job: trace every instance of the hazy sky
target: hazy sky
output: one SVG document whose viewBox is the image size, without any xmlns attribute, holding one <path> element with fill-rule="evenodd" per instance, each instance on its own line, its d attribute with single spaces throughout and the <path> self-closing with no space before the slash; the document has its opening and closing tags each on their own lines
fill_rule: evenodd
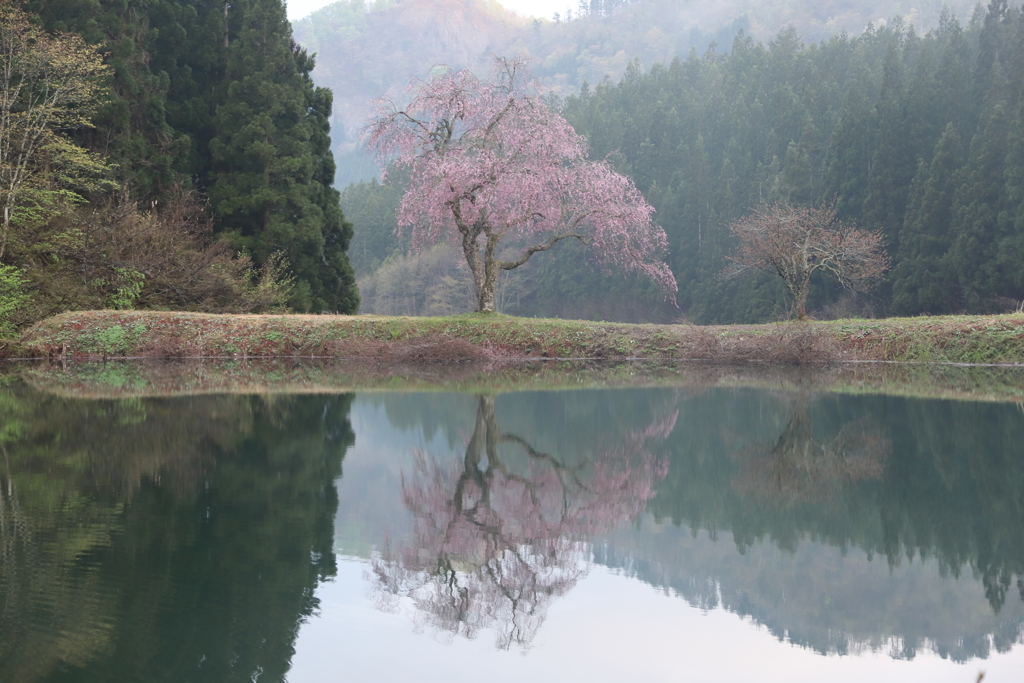
<svg viewBox="0 0 1024 683">
<path fill-rule="evenodd" d="M 504 7 L 525 15 L 550 18 L 556 12 L 564 13 L 567 6 L 575 10 L 578 4 L 577 0 L 570 3 L 563 0 L 499 0 L 500 4 Z M 288 11 L 288 19 L 293 20 L 299 19 L 318 9 L 335 1 L 336 0 L 286 0 Z"/>
</svg>

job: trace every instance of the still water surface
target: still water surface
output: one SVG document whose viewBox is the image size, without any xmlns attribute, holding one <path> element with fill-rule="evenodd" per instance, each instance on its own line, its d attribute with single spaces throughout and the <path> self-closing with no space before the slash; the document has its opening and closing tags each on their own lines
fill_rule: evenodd
<svg viewBox="0 0 1024 683">
<path fill-rule="evenodd" d="M 742 388 L 585 390 L 494 394 L 416 393 L 233 395 L 95 400 L 59 397 L 10 379 L 0 390 L 0 681 L 401 681 L 405 680 L 666 681 L 975 681 L 1021 681 L 1024 673 L 1024 411 L 1014 404 Z"/>
</svg>

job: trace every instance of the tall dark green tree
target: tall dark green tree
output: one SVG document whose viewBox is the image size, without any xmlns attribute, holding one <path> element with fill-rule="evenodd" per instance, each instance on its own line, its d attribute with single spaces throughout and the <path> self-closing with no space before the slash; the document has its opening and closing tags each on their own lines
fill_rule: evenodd
<svg viewBox="0 0 1024 683">
<path fill-rule="evenodd" d="M 158 38 L 162 33 L 170 37 L 182 31 L 174 7 L 178 0 L 74 0 L 58 3 L 41 0 L 30 0 L 24 4 L 27 11 L 38 15 L 46 30 L 79 33 L 88 43 L 101 45 L 111 68 L 108 85 L 112 96 L 94 119 L 94 128 L 81 132 L 78 137 L 86 147 L 105 155 L 114 162 L 118 180 L 129 186 L 142 202 L 157 200 L 175 181 L 176 159 L 187 145 L 187 138 L 168 124 L 166 113 L 169 78 L 165 71 L 153 68 L 152 57 L 158 51 Z M 178 55 L 166 55 L 173 61 Z"/>
<path fill-rule="evenodd" d="M 865 90 L 864 81 L 867 76 L 862 65 L 858 75 L 853 78 L 846 92 L 844 104 L 830 143 L 830 154 L 826 161 L 826 186 L 828 194 L 835 193 L 839 198 L 839 210 L 845 216 L 858 216 L 866 198 L 872 148 L 871 139 L 871 102 Z"/>
<path fill-rule="evenodd" d="M 1017 11 L 1007 73 L 1011 102 L 1016 99 L 1008 140 L 1008 149 L 1005 161 L 1005 202 L 998 218 L 1000 235 L 997 259 L 997 267 L 1009 276 L 1009 294 L 1019 299 L 1024 299 L 1024 270 L 1021 266 L 1024 261 L 1024 11 Z"/>
<path fill-rule="evenodd" d="M 951 242 L 952 207 L 954 194 L 960 182 L 961 142 L 954 126 L 950 122 L 938 143 L 930 166 L 923 163 L 914 184 L 911 200 L 896 254 L 898 264 L 892 275 L 893 289 L 892 308 L 895 313 L 905 315 L 923 311 L 938 314 L 958 310 L 963 306 L 956 279 L 951 272 L 948 253 Z"/>
<path fill-rule="evenodd" d="M 291 31 L 281 0 L 252 0 L 247 4 L 237 3 L 230 10 L 243 12 L 238 35 L 228 35 L 226 89 L 215 115 L 216 135 L 210 144 L 212 167 L 209 192 L 211 204 L 222 230 L 233 233 L 237 247 L 250 251 L 258 262 L 264 262 L 277 252 L 285 255 L 296 277 L 296 295 L 291 304 L 300 311 L 353 311 L 358 303 L 352 272 L 344 255 L 353 229 L 342 218 L 337 192 L 330 187 L 334 173 L 326 130 L 331 104 L 330 92 L 314 87 L 309 76 L 314 60 L 291 40 Z"/>
<path fill-rule="evenodd" d="M 989 91 L 985 99 L 977 132 L 973 135 L 963 183 L 955 193 L 951 230 L 955 236 L 951 248 L 950 259 L 964 291 L 966 309 L 982 312 L 993 310 L 995 296 L 1009 296 L 1007 276 L 998 266 L 998 217 L 1005 201 L 1004 175 L 1009 119 L 1007 108 L 1006 82 L 998 61 L 993 65 Z"/>
<path fill-rule="evenodd" d="M 889 250 L 895 252 L 898 246 L 898 232 L 905 214 L 907 193 L 916 166 L 906 124 L 905 99 L 901 58 L 895 39 L 886 52 L 880 96 L 876 108 L 877 120 L 876 141 L 872 157 L 863 212 L 863 224 L 872 229 L 881 229 Z"/>
</svg>

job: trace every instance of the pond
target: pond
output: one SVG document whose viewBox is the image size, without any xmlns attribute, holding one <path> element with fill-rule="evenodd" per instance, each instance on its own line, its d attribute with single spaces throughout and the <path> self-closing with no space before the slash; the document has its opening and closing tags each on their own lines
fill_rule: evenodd
<svg viewBox="0 0 1024 683">
<path fill-rule="evenodd" d="M 325 370 L 263 369 L 218 385 L 207 369 L 153 371 L 174 378 L 174 389 L 158 388 L 153 373 L 122 366 L 8 371 L 0 388 L 0 681 L 288 681 L 292 683 L 353 680 L 934 681 L 1019 681 L 1024 668 L 1024 406 L 1014 396 L 1024 385 L 1019 369 L 1000 375 L 994 392 L 970 369 L 916 391 L 875 390 L 864 377 L 839 380 L 806 370 L 782 378 L 698 373 L 684 376 L 617 370 L 589 383 L 587 371 L 495 382 L 384 381 L 325 379 Z M 288 374 L 286 384 L 257 383 Z"/>
</svg>

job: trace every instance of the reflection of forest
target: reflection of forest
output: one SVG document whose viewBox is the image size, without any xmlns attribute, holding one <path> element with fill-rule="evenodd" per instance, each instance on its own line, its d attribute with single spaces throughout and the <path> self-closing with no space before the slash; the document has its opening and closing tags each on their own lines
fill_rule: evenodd
<svg viewBox="0 0 1024 683">
<path fill-rule="evenodd" d="M 705 608 L 719 606 L 752 618 L 780 637 L 827 653 L 876 648 L 904 658 L 927 646 L 958 661 L 1020 642 L 1024 603 L 1018 596 L 1024 568 L 1024 416 L 1015 405 L 844 395 L 788 396 L 762 390 L 717 388 L 699 393 L 653 390 L 521 392 L 481 398 L 460 394 L 378 394 L 358 399 L 379 417 L 372 446 L 384 452 L 398 425 L 422 430 L 420 457 L 399 465 L 374 461 L 376 481 L 354 479 L 351 460 L 343 484 L 360 491 L 367 502 L 343 501 L 342 508 L 382 513 L 359 528 L 380 545 L 379 524 L 411 511 L 414 524 L 381 550 L 382 588 L 420 601 L 421 612 L 448 633 L 495 628 L 502 644 L 527 644 L 558 593 L 570 588 L 589 558 L 627 571 Z M 0 391 L 0 680 L 13 682 L 146 679 L 213 681 L 284 679 L 299 622 L 315 608 L 314 587 L 333 570 L 334 482 L 352 437 L 349 396 L 240 396 L 84 401 L 44 396 L 13 382 Z M 647 506 L 639 527 L 626 524 Z M 411 440 L 392 450 L 408 457 Z"/>
<path fill-rule="evenodd" d="M 530 433 L 523 436 L 500 429 L 493 396 L 479 396 L 474 428 L 460 460 L 449 464 L 423 451 L 417 454 L 414 472 L 402 484 L 403 500 L 415 520 L 411 543 L 398 549 L 387 548 L 374 560 L 375 588 L 379 603 L 386 608 L 404 596 L 412 599 L 420 613 L 438 632 L 473 637 L 484 627 L 497 630 L 497 647 L 529 646 L 544 619 L 549 603 L 569 590 L 587 570 L 590 537 L 636 518 L 653 494 L 653 486 L 664 473 L 664 465 L 646 448 L 648 440 L 663 440 L 672 429 L 676 414 L 665 415 L 642 430 L 632 431 L 582 457 L 564 458 L 557 451 L 543 452 L 532 446 Z"/>
<path fill-rule="evenodd" d="M 669 469 L 646 508 L 651 516 L 639 528 L 613 532 L 594 548 L 597 560 L 672 589 L 698 606 L 720 606 L 755 619 L 780 637 L 825 652 L 847 652 L 869 647 L 907 658 L 925 646 L 956 659 L 981 656 L 1020 641 L 1024 607 L 1018 593 L 1024 569 L 1024 465 L 1019 444 L 1024 443 L 1024 415 L 1012 404 L 926 400 L 870 395 L 786 395 L 763 390 L 721 388 L 686 395 L 664 389 L 505 394 L 495 398 L 502 431 L 523 436 L 538 451 L 559 453 L 571 462 L 653 422 L 658 414 L 679 414 L 668 439 L 648 444 L 653 454 L 668 457 Z M 379 395 L 366 401 L 384 407 L 390 426 L 417 427 L 455 448 L 464 443 L 473 426 L 450 416 L 473 414 L 466 395 Z"/>
<path fill-rule="evenodd" d="M 313 591 L 318 581 L 334 572 L 333 513 L 338 503 L 333 483 L 353 437 L 347 418 L 351 397 L 270 397 L 234 396 L 96 401 L 53 398 L 12 383 L 0 389 L 0 596 L 0 679 L 6 682 L 167 680 L 216 681 L 284 680 L 299 622 L 315 608 Z"/>
<path fill-rule="evenodd" d="M 673 552 L 647 553 L 647 561 L 662 567 L 649 578 L 666 571 L 675 578 L 664 580 L 700 604 L 710 584 L 729 609 L 752 616 L 781 636 L 830 653 L 867 645 L 908 657 L 925 645 L 957 659 L 988 654 L 991 642 L 1000 651 L 1021 640 L 1024 611 L 1024 589 L 1016 596 L 1024 571 L 1024 461 L 1020 456 L 1024 435 L 1024 418 L 1015 405 L 918 400 L 879 396 L 824 395 L 794 404 L 761 391 L 714 391 L 681 404 L 678 430 L 688 430 L 687 439 L 671 439 L 673 451 L 669 472 L 648 510 L 658 519 L 716 534 L 728 531 L 740 553 L 765 552 L 765 542 L 785 552 L 755 572 L 735 558 L 720 563 L 685 561 L 691 578 L 683 579 Z M 829 558 L 834 549 L 859 548 L 837 569 Z M 870 557 L 886 557 L 885 571 L 870 566 Z"/>
</svg>

